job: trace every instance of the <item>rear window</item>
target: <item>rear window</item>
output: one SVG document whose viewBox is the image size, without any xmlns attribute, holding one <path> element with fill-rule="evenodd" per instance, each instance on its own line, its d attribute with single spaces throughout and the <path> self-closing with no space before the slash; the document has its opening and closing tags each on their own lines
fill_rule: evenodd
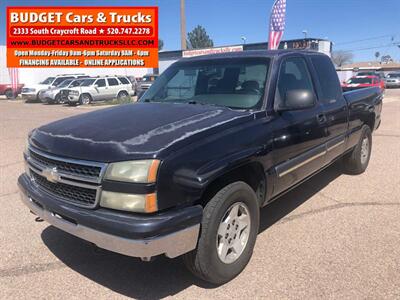
<svg viewBox="0 0 400 300">
<path fill-rule="evenodd" d="M 311 58 L 312 62 L 317 73 L 321 88 L 320 95 L 320 100 L 323 102 L 331 102 L 332 100 L 336 100 L 340 98 L 341 94 L 340 83 L 338 78 L 337 73 L 332 63 L 329 58 L 324 56 L 318 55 Z"/>
<path fill-rule="evenodd" d="M 363 78 L 352 78 L 346 83 L 351 84 L 372 84 L 373 79 L 372 78 L 368 78 L 367 77 Z"/>
<path fill-rule="evenodd" d="M 110 86 L 114 86 L 119 85 L 119 83 L 117 79 L 115 78 L 107 78 L 108 84 Z"/>
<path fill-rule="evenodd" d="M 118 78 L 122 84 L 130 84 L 129 80 L 127 78 L 123 77 L 118 77 Z"/>
</svg>

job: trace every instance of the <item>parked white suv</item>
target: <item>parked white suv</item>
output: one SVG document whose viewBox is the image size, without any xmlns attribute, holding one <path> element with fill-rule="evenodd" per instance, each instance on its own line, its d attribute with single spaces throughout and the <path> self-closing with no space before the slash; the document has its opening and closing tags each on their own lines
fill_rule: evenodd
<svg viewBox="0 0 400 300">
<path fill-rule="evenodd" d="M 134 91 L 132 87 L 132 84 L 129 79 L 125 76 L 101 76 L 103 77 L 88 78 L 83 81 L 80 86 L 68 89 L 68 105 L 84 104 L 88 104 L 94 101 L 98 101 L 111 100 L 116 98 L 121 99 L 134 95 Z"/>
<path fill-rule="evenodd" d="M 36 101 L 40 100 L 39 95 L 41 92 L 57 86 L 64 81 L 70 79 L 76 79 L 88 77 L 87 75 L 81 74 L 60 74 L 62 75 L 58 75 L 51 77 L 46 78 L 46 79 L 38 84 L 30 85 L 25 85 L 22 89 L 21 94 L 22 98 L 23 98 L 29 101 L 30 100 Z"/>
<path fill-rule="evenodd" d="M 42 102 L 45 103 L 51 104 L 56 103 L 56 104 L 60 103 L 64 103 L 66 99 L 63 96 L 63 90 L 79 86 L 85 79 L 86 78 L 82 78 L 80 79 L 69 79 L 65 80 L 57 86 L 55 87 L 51 87 L 50 89 L 44 90 L 39 93 L 39 97 Z M 86 77 L 89 78 L 89 76 Z"/>
</svg>

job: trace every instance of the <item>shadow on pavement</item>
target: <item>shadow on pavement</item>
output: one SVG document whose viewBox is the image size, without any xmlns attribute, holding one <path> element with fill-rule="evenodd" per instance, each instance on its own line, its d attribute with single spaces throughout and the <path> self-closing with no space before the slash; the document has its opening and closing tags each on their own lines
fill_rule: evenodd
<svg viewBox="0 0 400 300">
<path fill-rule="evenodd" d="M 191 286 L 196 285 L 203 288 L 211 288 L 216 287 L 199 280 L 187 271 L 181 259 L 168 259 L 164 257 L 159 257 L 150 263 L 96 248 L 91 244 L 79 239 L 52 226 L 48 226 L 42 233 L 42 239 L 51 252 L 66 265 L 75 271 L 95 282 L 123 295 L 136 298 L 157 299 L 174 295 Z M 339 164 L 335 164 L 328 168 L 271 204 L 261 210 L 261 217 L 260 232 L 264 231 L 291 212 L 342 174 Z"/>
</svg>

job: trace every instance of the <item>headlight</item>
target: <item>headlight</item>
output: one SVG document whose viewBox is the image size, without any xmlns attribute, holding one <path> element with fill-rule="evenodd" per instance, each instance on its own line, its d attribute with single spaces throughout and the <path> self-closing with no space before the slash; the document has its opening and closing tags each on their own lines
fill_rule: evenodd
<svg viewBox="0 0 400 300">
<path fill-rule="evenodd" d="M 102 191 L 100 203 L 100 206 L 113 209 L 126 211 L 146 213 L 151 213 L 157 211 L 158 208 L 157 203 L 157 198 L 155 193 L 151 194 L 131 194 L 114 192 L 106 191 Z"/>
<path fill-rule="evenodd" d="M 79 95 L 79 91 L 71 90 L 69 92 L 70 95 Z"/>
<path fill-rule="evenodd" d="M 158 160 L 140 160 L 136 161 L 127 161 L 123 162 L 111 163 L 107 169 L 105 176 L 105 179 L 119 181 L 139 183 L 152 183 L 156 181 L 157 174 L 160 161 Z"/>
</svg>

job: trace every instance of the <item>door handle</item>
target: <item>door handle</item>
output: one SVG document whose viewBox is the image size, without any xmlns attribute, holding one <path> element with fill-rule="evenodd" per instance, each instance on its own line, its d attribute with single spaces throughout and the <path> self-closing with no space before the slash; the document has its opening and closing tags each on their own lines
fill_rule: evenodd
<svg viewBox="0 0 400 300">
<path fill-rule="evenodd" d="M 319 114 L 318 116 L 317 114 L 317 119 L 318 123 L 322 123 L 321 124 L 326 122 L 327 120 L 326 116 L 324 115 L 326 114 Z"/>
</svg>

